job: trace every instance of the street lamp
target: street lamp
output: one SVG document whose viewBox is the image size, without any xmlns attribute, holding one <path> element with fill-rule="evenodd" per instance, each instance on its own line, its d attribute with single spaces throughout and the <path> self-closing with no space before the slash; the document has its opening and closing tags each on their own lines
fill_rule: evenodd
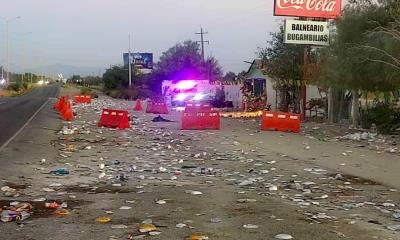
<svg viewBox="0 0 400 240">
<path fill-rule="evenodd" d="M 21 19 L 21 17 L 19 16 L 16 17 L 8 19 L 6 19 L 2 17 L 0 17 L 5 23 L 6 27 L 6 57 L 7 61 L 6 66 L 6 71 L 7 77 L 6 81 L 9 82 L 10 82 L 10 75 L 9 77 L 10 72 L 9 55 L 9 26 L 10 22 L 14 20 Z"/>
</svg>

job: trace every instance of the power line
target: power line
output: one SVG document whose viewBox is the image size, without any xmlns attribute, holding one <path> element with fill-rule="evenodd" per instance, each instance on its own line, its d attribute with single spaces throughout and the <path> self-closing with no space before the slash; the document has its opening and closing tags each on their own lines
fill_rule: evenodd
<svg viewBox="0 0 400 240">
<path fill-rule="evenodd" d="M 202 27 L 201 26 L 201 31 L 198 33 L 195 34 L 200 35 L 201 35 L 201 41 L 196 41 L 199 43 L 201 43 L 202 57 L 204 63 L 205 61 L 205 50 L 204 43 L 205 43 L 209 44 L 210 42 L 209 41 L 205 41 L 204 39 L 204 35 L 207 35 L 208 33 L 209 32 L 204 32 Z"/>
</svg>

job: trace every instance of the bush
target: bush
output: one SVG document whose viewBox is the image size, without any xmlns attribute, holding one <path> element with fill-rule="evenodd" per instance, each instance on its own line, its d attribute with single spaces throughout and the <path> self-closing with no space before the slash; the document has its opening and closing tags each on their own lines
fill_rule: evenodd
<svg viewBox="0 0 400 240">
<path fill-rule="evenodd" d="M 115 98 L 119 98 L 127 100 L 143 99 L 150 98 L 153 96 L 153 92 L 150 90 L 145 88 L 139 87 L 134 87 L 130 89 L 128 88 L 122 88 L 113 90 L 109 90 L 105 92 L 108 96 Z"/>
<path fill-rule="evenodd" d="M 394 134 L 400 127 L 400 113 L 399 109 L 397 109 L 389 105 L 385 104 L 378 104 L 378 105 L 365 111 L 363 111 L 361 121 L 362 127 L 369 129 L 374 123 L 379 133 L 386 134 Z"/>
<path fill-rule="evenodd" d="M 23 82 L 22 86 L 24 90 L 28 90 L 29 88 L 29 84 L 27 82 Z"/>
<path fill-rule="evenodd" d="M 92 89 L 86 87 L 82 87 L 84 88 L 81 88 L 80 93 L 81 91 L 81 95 L 91 95 L 92 93 Z"/>
<path fill-rule="evenodd" d="M 11 90 L 17 92 L 19 92 L 21 90 L 22 86 L 23 85 L 19 82 L 15 82 L 17 83 L 10 84 L 7 88 L 7 90 Z"/>
<path fill-rule="evenodd" d="M 113 98 L 118 98 L 120 94 L 120 91 L 118 90 L 109 90 L 105 92 L 106 94 L 107 95 Z"/>
</svg>

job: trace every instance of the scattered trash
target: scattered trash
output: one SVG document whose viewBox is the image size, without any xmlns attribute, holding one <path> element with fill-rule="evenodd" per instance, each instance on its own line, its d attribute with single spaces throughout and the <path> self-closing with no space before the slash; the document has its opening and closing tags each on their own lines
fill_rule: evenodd
<svg viewBox="0 0 400 240">
<path fill-rule="evenodd" d="M 45 203 L 45 207 L 51 209 L 55 209 L 66 208 L 67 206 L 67 204 L 65 203 L 60 204 L 56 202 L 51 202 L 53 203 Z"/>
<path fill-rule="evenodd" d="M 6 192 L 15 193 L 16 191 L 16 189 L 11 188 L 7 186 L 5 186 L 1 188 L 1 191 Z"/>
<path fill-rule="evenodd" d="M 219 218 L 211 218 L 210 221 L 212 223 L 219 223 L 223 221 Z"/>
<path fill-rule="evenodd" d="M 187 226 L 188 225 L 181 223 L 176 224 L 176 227 L 179 228 L 183 228 Z"/>
<path fill-rule="evenodd" d="M 123 210 L 128 210 L 132 209 L 132 207 L 128 206 L 122 206 L 118 209 Z"/>
<path fill-rule="evenodd" d="M 245 228 L 248 229 L 257 229 L 260 227 L 258 225 L 248 224 L 242 226 Z"/>
<path fill-rule="evenodd" d="M 285 240 L 289 240 L 294 238 L 290 235 L 288 234 L 279 234 L 274 237 L 276 239 Z"/>
<path fill-rule="evenodd" d="M 139 227 L 139 231 L 142 233 L 146 233 L 154 231 L 155 231 L 158 229 L 155 227 L 156 226 L 150 223 L 143 223 L 145 224 L 141 224 Z"/>
<path fill-rule="evenodd" d="M 2 193 L 3 191 L 4 196 L 8 197 L 12 197 L 12 196 L 16 197 L 17 194 L 18 196 L 17 190 L 13 188 L 7 187 L 9 186 L 5 186 L 1 188 Z"/>
<path fill-rule="evenodd" d="M 393 231 L 400 231 L 400 224 L 394 224 L 386 226 L 387 229 Z"/>
<path fill-rule="evenodd" d="M 239 186 L 246 186 L 254 184 L 254 182 L 249 180 L 245 180 L 241 182 L 240 181 Z"/>
<path fill-rule="evenodd" d="M 121 224 L 119 225 L 111 225 L 111 228 L 114 229 L 125 229 L 129 228 L 125 225 Z"/>
<path fill-rule="evenodd" d="M 237 202 L 240 203 L 253 203 L 258 201 L 255 199 L 238 199 Z"/>
<path fill-rule="evenodd" d="M 168 203 L 164 200 L 160 200 L 156 201 L 157 204 L 162 205 Z"/>
<path fill-rule="evenodd" d="M 191 234 L 191 235 L 188 240 L 208 240 L 209 238 L 205 235 L 201 233 L 195 233 Z"/>
<path fill-rule="evenodd" d="M 46 198 L 36 198 L 38 199 L 34 199 L 33 202 L 42 202 L 46 201 Z"/>
<path fill-rule="evenodd" d="M 154 118 L 153 118 L 152 122 L 174 122 L 167 119 L 165 119 L 159 115 L 160 116 L 158 116 Z"/>
<path fill-rule="evenodd" d="M 68 170 L 64 168 L 61 168 L 54 170 L 50 172 L 52 175 L 59 176 L 64 176 L 69 174 L 69 170 Z"/>
<path fill-rule="evenodd" d="M 392 215 L 395 220 L 396 221 L 400 221 L 400 212 L 395 212 L 397 213 L 393 213 L 393 215 Z"/>
<path fill-rule="evenodd" d="M 59 209 L 55 211 L 55 214 L 59 216 L 66 216 L 70 214 L 70 212 L 68 210 L 64 209 Z"/>
<path fill-rule="evenodd" d="M 55 192 L 55 190 L 51 188 L 42 188 L 42 191 L 47 192 Z"/>
<path fill-rule="evenodd" d="M 97 217 L 95 220 L 96 222 L 101 223 L 108 223 L 112 220 L 110 219 L 112 218 L 108 217 L 100 216 L 102 217 Z"/>
<path fill-rule="evenodd" d="M 376 133 L 364 132 L 365 133 L 361 133 L 349 134 L 342 137 L 339 139 L 350 140 L 356 141 L 369 140 L 373 140 L 375 139 L 377 135 Z"/>
<path fill-rule="evenodd" d="M 156 231 L 152 231 L 147 233 L 151 236 L 156 236 L 161 234 L 161 232 Z"/>
<path fill-rule="evenodd" d="M 392 203 L 383 203 L 382 206 L 387 207 L 395 207 L 396 205 Z"/>
<path fill-rule="evenodd" d="M 29 218 L 30 217 L 33 210 L 33 206 L 29 203 L 25 203 L 13 202 L 14 203 L 10 203 L 10 206 L 3 210 L 0 208 L 1 217 L 1 221 L 4 222 L 12 222 L 16 221 L 17 222 L 21 222 Z"/>
<path fill-rule="evenodd" d="M 270 185 L 272 186 L 269 186 L 269 191 L 278 191 L 278 186 L 274 185 Z"/>
<path fill-rule="evenodd" d="M 184 191 L 187 193 L 193 195 L 202 195 L 203 193 L 199 191 L 198 191 L 186 190 L 188 191 Z"/>
<path fill-rule="evenodd" d="M 7 222 L 11 222 L 15 221 L 20 222 L 26 220 L 31 215 L 27 212 L 23 211 L 22 212 L 7 210 L 5 210 L 1 212 L 1 221 L 6 223 Z"/>
</svg>

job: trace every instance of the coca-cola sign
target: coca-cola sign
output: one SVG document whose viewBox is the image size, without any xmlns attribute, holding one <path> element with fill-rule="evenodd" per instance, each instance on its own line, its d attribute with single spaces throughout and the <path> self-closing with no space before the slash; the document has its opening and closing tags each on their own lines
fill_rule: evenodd
<svg viewBox="0 0 400 240">
<path fill-rule="evenodd" d="M 306 17 L 325 18 L 330 19 L 334 19 L 340 16 L 341 14 L 342 0 L 275 0 L 275 16 L 285 16 Z"/>
</svg>

